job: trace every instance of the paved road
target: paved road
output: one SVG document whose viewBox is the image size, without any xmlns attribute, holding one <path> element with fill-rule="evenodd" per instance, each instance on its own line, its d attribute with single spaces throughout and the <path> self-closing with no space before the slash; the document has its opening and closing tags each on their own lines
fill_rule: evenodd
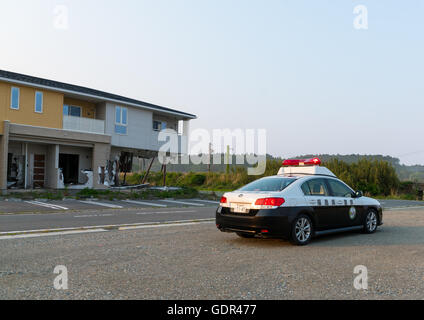
<svg viewBox="0 0 424 320">
<path fill-rule="evenodd" d="M 74 228 L 145 223 L 201 219 L 213 219 L 218 202 L 196 199 L 143 201 L 108 201 L 104 200 L 94 201 L 79 201 L 75 200 L 55 201 L 38 201 L 0 202 L 0 212 L 2 209 L 4 214 L 0 214 L 0 233 L 46 229 Z M 403 207 L 424 206 L 424 202 L 416 201 L 390 200 L 383 200 L 382 204 L 386 209 Z M 17 212 L 21 214 L 12 214 Z"/>
<path fill-rule="evenodd" d="M 296 247 L 282 240 L 242 239 L 232 234 L 220 233 L 212 223 L 172 226 L 60 236 L 6 240 L 0 240 L 0 298 L 5 299 L 232 299 L 384 299 L 392 298 L 407 299 L 424 299 L 424 209 L 386 211 L 384 225 L 376 234 L 366 235 L 356 232 L 322 237 L 314 240 L 308 247 Z M 52 287 L 56 275 L 52 272 L 57 265 L 67 266 L 69 290 L 57 291 Z M 368 267 L 368 290 L 356 290 L 352 284 L 356 276 L 353 271 L 358 264 Z"/>
<path fill-rule="evenodd" d="M 27 200 L 13 199 L 6 201 L 0 201 L 0 215 L 4 214 L 23 213 L 39 213 L 62 212 L 103 209 L 101 210 L 112 209 L 150 208 L 186 207 L 189 206 L 194 207 L 215 206 L 219 204 L 219 201 L 215 201 L 195 199 L 176 199 L 154 200 L 116 200 L 112 201 L 108 200 L 81 200 L 69 199 L 61 201 L 37 200 Z"/>
<path fill-rule="evenodd" d="M 154 222 L 177 221 L 186 220 L 215 218 L 216 207 L 189 207 L 186 208 L 142 209 L 92 210 L 86 211 L 67 213 L 37 214 L 29 214 L 7 215 L 0 216 L 0 232 L 10 232 L 45 229 L 72 228 L 132 224 Z"/>
</svg>

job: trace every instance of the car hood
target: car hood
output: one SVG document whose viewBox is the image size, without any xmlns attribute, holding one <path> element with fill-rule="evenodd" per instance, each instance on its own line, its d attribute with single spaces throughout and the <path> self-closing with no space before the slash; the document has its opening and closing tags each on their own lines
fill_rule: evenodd
<svg viewBox="0 0 424 320">
<path fill-rule="evenodd" d="M 361 200 L 364 205 L 372 205 L 381 206 L 380 202 L 378 200 L 371 198 L 367 197 L 363 196 L 365 197 L 361 197 Z"/>
</svg>

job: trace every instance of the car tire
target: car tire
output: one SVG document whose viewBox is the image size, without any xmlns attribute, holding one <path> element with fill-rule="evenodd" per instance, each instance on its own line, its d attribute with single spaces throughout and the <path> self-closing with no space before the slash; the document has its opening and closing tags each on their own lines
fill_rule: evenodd
<svg viewBox="0 0 424 320">
<path fill-rule="evenodd" d="M 313 232 L 313 224 L 311 220 L 307 215 L 303 214 L 301 214 L 294 220 L 292 224 L 291 237 L 291 242 L 296 245 L 303 246 L 308 244 L 311 240 Z"/>
<path fill-rule="evenodd" d="M 375 210 L 371 209 L 370 208 L 367 212 L 365 219 L 364 224 L 363 232 L 367 234 L 371 234 L 376 232 L 378 225 L 378 218 L 377 213 Z"/>
<path fill-rule="evenodd" d="M 239 237 L 244 238 L 254 238 L 254 234 L 245 233 L 239 232 L 236 233 Z"/>
</svg>

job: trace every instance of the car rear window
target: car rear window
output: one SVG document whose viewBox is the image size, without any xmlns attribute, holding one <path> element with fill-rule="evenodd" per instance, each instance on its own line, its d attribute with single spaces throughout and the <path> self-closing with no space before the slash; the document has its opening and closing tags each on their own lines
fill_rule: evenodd
<svg viewBox="0 0 424 320">
<path fill-rule="evenodd" d="M 289 185 L 297 179 L 291 178 L 284 178 L 266 177 L 268 178 L 263 178 L 255 181 L 239 189 L 239 191 L 280 191 L 284 189 Z"/>
</svg>

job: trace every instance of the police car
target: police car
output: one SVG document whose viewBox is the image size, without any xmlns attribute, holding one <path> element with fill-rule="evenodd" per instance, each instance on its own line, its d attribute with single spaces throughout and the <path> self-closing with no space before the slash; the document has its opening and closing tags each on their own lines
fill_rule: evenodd
<svg viewBox="0 0 424 320">
<path fill-rule="evenodd" d="M 285 238 L 298 245 L 305 245 L 309 243 L 312 237 L 330 233 L 353 230 L 361 230 L 365 233 L 374 233 L 383 222 L 382 207 L 378 201 L 364 196 L 361 191 L 355 191 L 337 177 L 329 169 L 322 166 L 319 158 L 302 160 L 286 160 L 277 175 L 263 178 L 255 181 L 233 192 L 225 193 L 216 212 L 216 227 L 223 232 L 233 232 L 241 237 L 248 238 L 257 236 Z"/>
</svg>

